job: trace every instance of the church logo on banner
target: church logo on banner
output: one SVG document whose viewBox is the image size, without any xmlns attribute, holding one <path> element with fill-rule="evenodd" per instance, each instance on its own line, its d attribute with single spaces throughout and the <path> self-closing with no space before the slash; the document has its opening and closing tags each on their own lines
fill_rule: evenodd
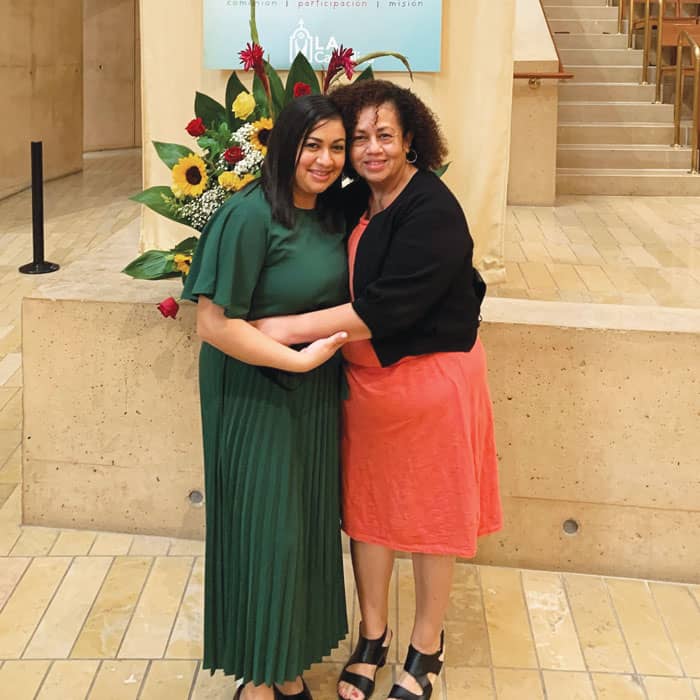
<svg viewBox="0 0 700 700">
<path fill-rule="evenodd" d="M 278 69 L 288 69 L 297 53 L 301 51 L 316 70 L 325 68 L 333 50 L 341 44 L 354 50 L 354 56 L 382 50 L 391 50 L 406 56 L 414 72 L 436 72 L 440 70 L 442 23 L 442 0 L 256 0 L 256 17 L 261 43 L 265 48 L 267 59 Z M 234 69 L 238 67 L 237 48 L 250 41 L 250 0 L 203 0 L 204 62 L 206 69 Z M 399 71 L 394 60 L 384 58 L 373 62 L 374 71 Z"/>
<path fill-rule="evenodd" d="M 291 64 L 299 52 L 305 55 L 311 64 L 324 64 L 328 62 L 334 49 L 339 48 L 339 44 L 333 35 L 324 41 L 319 36 L 311 34 L 304 24 L 304 20 L 300 19 L 297 27 L 290 37 L 289 44 L 289 53 L 288 57 Z"/>
</svg>

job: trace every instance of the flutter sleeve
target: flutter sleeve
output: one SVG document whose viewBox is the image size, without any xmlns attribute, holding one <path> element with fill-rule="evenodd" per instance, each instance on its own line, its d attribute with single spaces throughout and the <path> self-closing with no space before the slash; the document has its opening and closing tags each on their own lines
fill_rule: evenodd
<svg viewBox="0 0 700 700">
<path fill-rule="evenodd" d="M 183 289 L 182 298 L 196 302 L 201 294 L 225 309 L 226 316 L 232 318 L 247 318 L 250 311 L 253 294 L 266 258 L 270 217 L 268 208 L 261 203 L 262 192 L 251 192 L 247 198 L 243 192 L 235 195 L 216 212 L 202 233 Z"/>
</svg>

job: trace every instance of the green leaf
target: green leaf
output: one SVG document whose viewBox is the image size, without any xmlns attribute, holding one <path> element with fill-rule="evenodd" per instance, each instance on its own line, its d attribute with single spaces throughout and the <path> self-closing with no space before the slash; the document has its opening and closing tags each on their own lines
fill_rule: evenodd
<svg viewBox="0 0 700 700">
<path fill-rule="evenodd" d="M 172 201 L 174 197 L 173 193 L 170 187 L 166 186 L 156 186 L 147 189 L 131 197 L 131 199 L 144 205 L 161 215 L 174 221 L 188 225 L 186 221 L 178 217 L 173 210 Z"/>
<path fill-rule="evenodd" d="M 219 137 L 222 144 L 228 144 L 231 137 L 231 131 L 227 122 L 222 122 L 219 127 L 218 132 Z"/>
<path fill-rule="evenodd" d="M 185 239 L 175 246 L 170 252 L 174 254 L 182 253 L 185 254 L 193 254 L 197 246 L 198 242 L 198 238 L 194 236 Z"/>
<path fill-rule="evenodd" d="M 278 116 L 285 104 L 285 88 L 279 76 L 273 67 L 265 60 L 265 70 L 269 80 L 270 84 L 273 101 L 274 119 Z"/>
<path fill-rule="evenodd" d="M 219 140 L 210 136 L 201 136 L 197 141 L 198 145 L 204 150 L 209 150 L 213 157 L 215 152 L 220 152 L 221 146 Z"/>
<path fill-rule="evenodd" d="M 184 146 L 176 144 L 154 141 L 153 144 L 161 160 L 168 168 L 172 169 L 182 157 L 185 157 L 192 154 L 192 150 Z"/>
<path fill-rule="evenodd" d="M 312 94 L 320 94 L 321 90 L 319 81 L 317 76 L 311 65 L 303 53 L 299 51 L 292 64 L 287 79 L 285 94 L 285 105 L 294 99 L 294 86 L 297 82 L 301 82 L 310 86 Z"/>
<path fill-rule="evenodd" d="M 208 129 L 217 129 L 220 123 L 228 120 L 225 107 L 215 100 L 208 96 L 200 92 L 196 92 L 194 107 L 195 115 L 201 118 Z"/>
<path fill-rule="evenodd" d="M 357 65 L 379 58 L 388 57 L 392 57 L 401 61 L 407 70 L 412 81 L 413 79 L 413 74 L 407 58 L 402 54 L 394 52 L 374 52 L 358 58 L 356 64 Z"/>
<path fill-rule="evenodd" d="M 173 261 L 173 256 L 169 252 L 158 250 L 152 250 L 144 253 L 127 265 L 122 272 L 136 279 L 154 280 L 177 276 L 179 273 L 175 267 Z"/>
<path fill-rule="evenodd" d="M 441 178 L 445 173 L 448 169 L 451 163 L 452 162 L 448 162 L 433 171 L 437 176 Z"/>
<path fill-rule="evenodd" d="M 256 74 L 253 80 L 253 93 L 256 103 L 256 110 L 260 117 L 270 117 L 270 108 L 268 104 L 268 98 L 262 83 Z"/>
<path fill-rule="evenodd" d="M 357 76 L 356 81 L 369 80 L 374 80 L 375 76 L 371 65 L 365 69 Z"/>
<path fill-rule="evenodd" d="M 230 128 L 233 132 L 240 127 L 245 121 L 237 118 L 232 111 L 232 106 L 235 99 L 241 92 L 249 92 L 238 77 L 234 70 L 228 80 L 226 88 L 225 104 L 225 108 Z"/>
<path fill-rule="evenodd" d="M 256 74 L 253 81 L 253 93 L 260 112 L 261 116 L 275 118 L 284 106 L 285 98 L 284 86 L 276 72 L 267 61 L 264 62 L 265 70 L 269 81 L 273 104 L 270 111 L 267 95 L 261 81 Z"/>
</svg>

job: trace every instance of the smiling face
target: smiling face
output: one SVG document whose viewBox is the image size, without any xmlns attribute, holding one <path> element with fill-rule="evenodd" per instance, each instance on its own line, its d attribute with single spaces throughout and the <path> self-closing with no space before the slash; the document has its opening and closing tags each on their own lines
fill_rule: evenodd
<svg viewBox="0 0 700 700">
<path fill-rule="evenodd" d="M 397 110 L 392 103 L 385 103 L 377 107 L 371 105 L 359 112 L 356 126 L 352 135 L 350 157 L 353 168 L 371 186 L 380 186 L 400 180 L 410 166 L 405 159 L 412 140 L 412 134 L 404 134 Z"/>
<path fill-rule="evenodd" d="M 295 206 L 306 209 L 311 209 L 315 207 L 317 195 L 329 188 L 341 174 L 345 161 L 345 130 L 339 117 L 318 122 L 310 131 L 300 146 L 294 180 L 293 197 Z"/>
</svg>

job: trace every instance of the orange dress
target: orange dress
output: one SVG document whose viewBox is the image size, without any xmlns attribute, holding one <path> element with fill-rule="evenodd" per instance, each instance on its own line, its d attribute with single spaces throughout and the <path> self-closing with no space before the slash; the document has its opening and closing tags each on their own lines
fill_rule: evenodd
<svg viewBox="0 0 700 700">
<path fill-rule="evenodd" d="M 407 357 L 390 366 L 382 367 L 369 340 L 348 343 L 343 348 L 350 397 L 344 402 L 343 461 L 343 528 L 351 538 L 404 551 L 474 557 L 479 537 L 502 527 L 492 409 L 487 380 L 486 357 L 479 339 L 469 352 L 447 352 Z M 349 238 L 348 251 L 351 286 L 357 246 L 369 221 L 363 217 Z"/>
</svg>

